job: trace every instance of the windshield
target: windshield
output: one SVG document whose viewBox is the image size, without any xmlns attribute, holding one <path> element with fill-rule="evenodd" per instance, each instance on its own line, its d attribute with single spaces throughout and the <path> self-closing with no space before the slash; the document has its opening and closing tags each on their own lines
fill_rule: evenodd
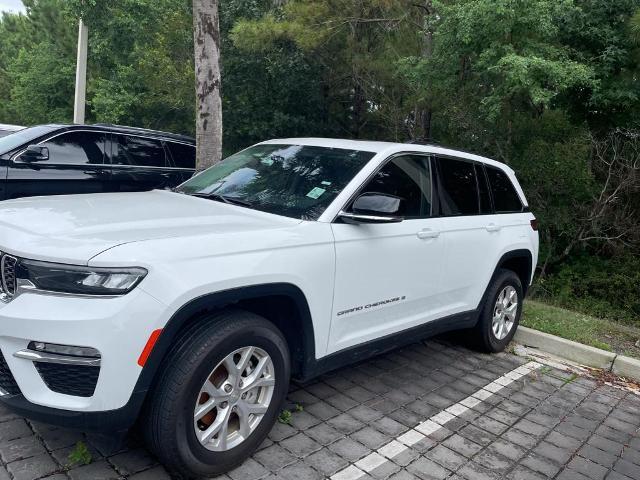
<svg viewBox="0 0 640 480">
<path fill-rule="evenodd" d="M 54 130 L 56 128 L 49 126 L 34 126 L 36 127 L 27 128 L 10 134 L 0 138 L 0 155 L 6 154 L 8 152 L 48 133 Z"/>
<path fill-rule="evenodd" d="M 358 171 L 375 155 L 371 152 L 312 146 L 264 144 L 251 147 L 230 157 L 199 174 L 177 188 L 179 192 L 248 205 L 255 209 L 275 214 L 307 220 L 316 220 Z"/>
</svg>

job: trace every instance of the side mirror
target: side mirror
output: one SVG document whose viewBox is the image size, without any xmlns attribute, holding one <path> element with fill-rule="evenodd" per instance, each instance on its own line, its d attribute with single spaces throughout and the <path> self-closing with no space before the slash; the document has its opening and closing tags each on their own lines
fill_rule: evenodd
<svg viewBox="0 0 640 480">
<path fill-rule="evenodd" d="M 351 212 L 340 212 L 339 217 L 347 223 L 395 223 L 403 221 L 403 217 L 398 215 L 400 211 L 402 199 L 396 196 L 380 193 L 369 192 L 363 194 L 356 198 L 352 205 Z"/>
<path fill-rule="evenodd" d="M 25 151 L 19 156 L 19 159 L 24 162 L 36 162 L 45 161 L 49 159 L 49 151 L 47 147 L 36 145 L 29 145 Z"/>
</svg>

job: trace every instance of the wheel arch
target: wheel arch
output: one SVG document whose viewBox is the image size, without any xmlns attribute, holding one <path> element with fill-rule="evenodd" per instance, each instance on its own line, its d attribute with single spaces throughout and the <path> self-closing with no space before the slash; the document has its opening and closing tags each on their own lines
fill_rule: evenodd
<svg viewBox="0 0 640 480">
<path fill-rule="evenodd" d="M 202 321 L 210 314 L 221 309 L 230 308 L 243 309 L 258 314 L 276 325 L 285 337 L 290 348 L 293 376 L 305 377 L 307 371 L 315 362 L 315 342 L 313 324 L 307 298 L 299 287 L 288 283 L 273 283 L 241 287 L 207 294 L 191 300 L 175 312 L 162 330 L 143 368 L 133 393 L 146 393 L 152 386 L 160 366 L 176 340 L 185 329 L 197 322 Z"/>
<path fill-rule="evenodd" d="M 523 293 L 526 295 L 532 279 L 533 267 L 533 255 L 531 251 L 527 249 L 518 249 L 507 252 L 503 255 L 498 262 L 494 271 L 492 278 L 495 276 L 499 269 L 507 269 L 513 271 L 520 279 L 522 285 Z"/>
</svg>

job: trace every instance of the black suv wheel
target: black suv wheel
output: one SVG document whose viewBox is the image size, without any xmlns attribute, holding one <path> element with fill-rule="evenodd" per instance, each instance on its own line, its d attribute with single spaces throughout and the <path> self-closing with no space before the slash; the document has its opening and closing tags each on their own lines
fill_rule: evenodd
<svg viewBox="0 0 640 480">
<path fill-rule="evenodd" d="M 160 377 L 150 395 L 143 426 L 150 447 L 169 469 L 182 474 L 197 476 L 210 476 L 222 473 L 241 463 L 262 443 L 275 422 L 288 390 L 290 370 L 289 353 L 285 339 L 275 326 L 261 317 L 244 311 L 228 311 L 201 322 L 183 336 L 163 364 Z"/>
</svg>

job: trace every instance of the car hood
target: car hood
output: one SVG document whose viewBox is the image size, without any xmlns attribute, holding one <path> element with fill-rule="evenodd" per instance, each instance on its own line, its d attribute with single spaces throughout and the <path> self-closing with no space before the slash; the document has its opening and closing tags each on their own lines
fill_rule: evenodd
<svg viewBox="0 0 640 480">
<path fill-rule="evenodd" d="M 241 207 L 166 191 L 155 190 L 150 192 L 128 193 L 114 193 L 27 198 L 0 202 L 0 249 L 17 256 L 35 259 L 68 263 L 86 263 L 93 257 L 106 250 L 118 245 L 147 240 L 190 235 L 235 233 L 288 227 L 300 224 L 299 220 L 283 217 Z"/>
</svg>

